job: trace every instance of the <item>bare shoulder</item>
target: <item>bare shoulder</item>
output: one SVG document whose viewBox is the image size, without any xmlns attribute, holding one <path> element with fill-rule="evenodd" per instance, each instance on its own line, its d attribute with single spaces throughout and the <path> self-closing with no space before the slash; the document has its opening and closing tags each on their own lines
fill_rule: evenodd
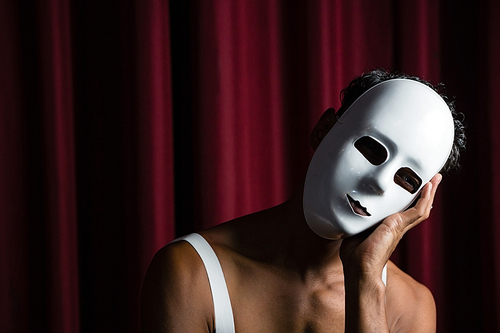
<svg viewBox="0 0 500 333">
<path fill-rule="evenodd" d="M 417 281 L 397 267 L 394 263 L 390 262 L 388 264 L 387 293 L 387 307 L 388 311 L 387 315 L 391 332 L 436 332 L 436 311 L 435 302 L 431 292 L 427 287 Z"/>
<path fill-rule="evenodd" d="M 156 253 L 149 267 L 144 280 L 141 297 L 141 327 L 143 332 L 210 332 L 213 325 L 213 308 L 208 280 L 202 261 L 194 249 L 187 242 L 181 241 L 168 244 Z"/>
</svg>

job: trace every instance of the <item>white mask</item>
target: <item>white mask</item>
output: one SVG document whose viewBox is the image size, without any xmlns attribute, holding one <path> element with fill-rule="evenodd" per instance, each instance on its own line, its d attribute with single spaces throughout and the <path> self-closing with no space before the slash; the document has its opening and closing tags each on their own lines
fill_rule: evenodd
<svg viewBox="0 0 500 333">
<path fill-rule="evenodd" d="M 324 238 L 335 239 L 356 234 L 373 226 L 392 214 L 402 211 L 408 207 L 420 192 L 423 187 L 444 165 L 450 154 L 454 138 L 454 123 L 450 110 L 444 101 L 434 90 L 419 82 L 407 79 L 393 79 L 381 83 L 371 88 L 358 98 L 346 111 L 323 139 L 312 158 L 306 177 L 303 200 L 304 212 L 307 223 L 314 232 Z"/>
</svg>

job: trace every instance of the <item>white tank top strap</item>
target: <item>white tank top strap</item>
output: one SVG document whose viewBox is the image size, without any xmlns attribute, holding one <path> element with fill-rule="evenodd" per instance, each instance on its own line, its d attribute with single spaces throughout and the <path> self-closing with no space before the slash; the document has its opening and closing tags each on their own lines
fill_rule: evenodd
<svg viewBox="0 0 500 333">
<path fill-rule="evenodd" d="M 188 242 L 196 250 L 203 262 L 207 273 L 212 295 L 214 308 L 215 326 L 215 331 L 218 333 L 235 333 L 234 319 L 229 295 L 222 268 L 216 254 L 210 245 L 200 234 L 193 233 L 186 236 L 179 238 L 173 241 L 179 241 L 183 240 Z"/>
</svg>

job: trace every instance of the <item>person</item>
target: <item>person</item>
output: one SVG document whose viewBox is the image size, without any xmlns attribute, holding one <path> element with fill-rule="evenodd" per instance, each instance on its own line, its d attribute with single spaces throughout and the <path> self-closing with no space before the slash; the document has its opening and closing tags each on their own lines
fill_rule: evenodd
<svg viewBox="0 0 500 333">
<path fill-rule="evenodd" d="M 342 93 L 342 104 L 338 112 L 330 108 L 323 114 L 311 135 L 311 145 L 315 151 L 303 185 L 289 200 L 275 207 L 238 218 L 168 244 L 154 256 L 144 280 L 141 298 L 142 330 L 148 332 L 426 332 L 436 331 L 436 311 L 433 296 L 428 289 L 398 268 L 389 258 L 404 234 L 429 216 L 437 189 L 442 177 L 438 171 L 446 172 L 458 167 L 460 152 L 466 146 L 463 126 L 457 118 L 453 103 L 437 88 L 419 78 L 378 69 L 364 74 L 352 81 Z"/>
</svg>

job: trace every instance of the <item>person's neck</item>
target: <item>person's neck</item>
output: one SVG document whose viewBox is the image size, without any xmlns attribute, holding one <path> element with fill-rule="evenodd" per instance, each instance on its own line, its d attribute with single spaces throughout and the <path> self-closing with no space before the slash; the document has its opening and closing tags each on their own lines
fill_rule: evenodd
<svg viewBox="0 0 500 333">
<path fill-rule="evenodd" d="M 311 230 L 304 217 L 302 199 L 302 187 L 286 202 L 279 206 L 281 212 L 280 217 L 275 226 L 275 232 L 280 234 L 280 241 L 276 246 L 283 250 L 279 252 L 285 266 L 298 270 L 302 274 L 306 274 L 312 272 L 319 274 L 333 269 L 337 270 L 341 265 L 339 256 L 340 246 L 342 241 L 339 234 L 339 240 L 330 240 L 320 237 Z"/>
</svg>

